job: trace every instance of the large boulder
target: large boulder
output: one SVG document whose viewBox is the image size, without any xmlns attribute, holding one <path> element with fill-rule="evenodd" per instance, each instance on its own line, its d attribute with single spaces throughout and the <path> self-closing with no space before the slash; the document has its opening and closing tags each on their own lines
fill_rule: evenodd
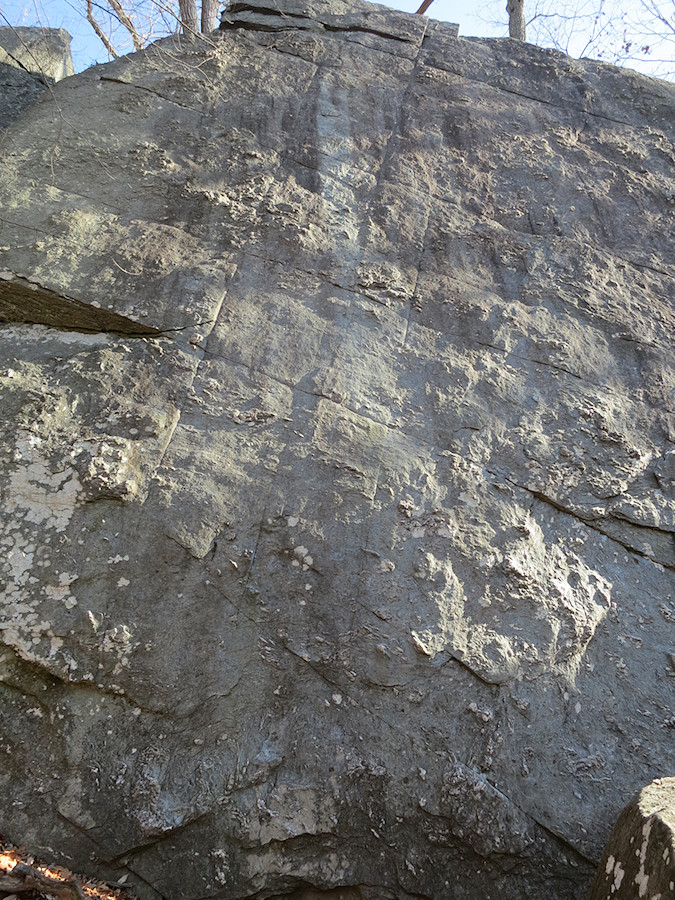
<svg viewBox="0 0 675 900">
<path fill-rule="evenodd" d="M 0 31 L 0 62 L 44 77 L 55 83 L 75 73 L 70 50 L 71 36 L 63 29 L 14 26 L 1 26 Z"/>
<path fill-rule="evenodd" d="M 637 900 L 641 898 L 666 898 L 675 896 L 675 776 L 656 780 L 640 792 L 623 811 L 610 837 L 587 900 Z"/>
<path fill-rule="evenodd" d="M 5 134 L 1 172 L 0 395 L 3 578 L 0 660 L 0 832 L 98 878 L 122 877 L 144 898 L 334 897 L 570 900 L 584 896 L 617 813 L 640 786 L 673 768 L 674 492 L 673 85 L 517 42 L 458 38 L 455 27 L 355 1 L 231 5 L 219 34 L 170 40 L 55 85 L 55 103 L 36 104 Z"/>
<path fill-rule="evenodd" d="M 73 63 L 70 50 L 71 36 L 63 29 L 54 29 L 2 26 L 0 30 L 0 130 L 5 129 L 56 82 L 74 73 Z"/>
</svg>

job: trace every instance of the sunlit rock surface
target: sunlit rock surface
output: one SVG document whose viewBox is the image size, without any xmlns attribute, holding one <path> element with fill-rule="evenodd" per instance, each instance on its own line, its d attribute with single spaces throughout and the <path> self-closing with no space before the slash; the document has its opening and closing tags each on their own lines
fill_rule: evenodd
<svg viewBox="0 0 675 900">
<path fill-rule="evenodd" d="M 575 900 L 586 892 L 617 814 L 639 787 L 673 768 L 675 377 L 673 373 L 673 86 L 516 42 L 457 38 L 454 26 L 357 2 L 231 5 L 220 31 L 202 40 L 169 40 L 61 83 L 5 133 L 0 172 L 0 399 L 1 409 L 0 832 L 100 879 L 123 877 L 143 899 L 319 897 L 324 889 L 350 899 Z"/>
<path fill-rule="evenodd" d="M 630 900 L 637 897 L 665 898 L 672 894 L 675 887 L 675 777 L 657 779 L 638 793 L 622 812 L 608 842 L 588 900 Z"/>
</svg>

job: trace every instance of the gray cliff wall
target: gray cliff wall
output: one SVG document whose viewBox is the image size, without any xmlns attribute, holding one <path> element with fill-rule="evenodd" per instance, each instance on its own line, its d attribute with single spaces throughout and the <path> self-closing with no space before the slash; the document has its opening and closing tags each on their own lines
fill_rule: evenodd
<svg viewBox="0 0 675 900">
<path fill-rule="evenodd" d="M 0 623 L 0 832 L 105 879 L 122 876 L 145 899 L 304 897 L 345 886 L 345 898 L 568 899 L 583 897 L 618 812 L 644 783 L 673 772 L 675 427 L 673 357 L 673 86 L 514 42 L 460 39 L 452 26 L 363 3 L 232 5 L 219 32 L 202 41 L 170 41 L 67 80 L 5 133 L 0 178 L 0 333 L 2 616 Z"/>
</svg>

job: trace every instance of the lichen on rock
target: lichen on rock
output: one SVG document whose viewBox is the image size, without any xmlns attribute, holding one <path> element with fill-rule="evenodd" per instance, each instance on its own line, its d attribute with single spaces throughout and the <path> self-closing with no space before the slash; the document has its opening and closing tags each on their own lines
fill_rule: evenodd
<svg viewBox="0 0 675 900">
<path fill-rule="evenodd" d="M 675 625 L 673 442 L 672 85 L 522 43 L 458 37 L 457 27 L 359 2 L 292 0 L 230 4 L 219 32 L 200 40 L 175 37 L 59 84 L 4 134 L 0 164 L 3 228 L 0 252 L 0 543 L 0 803 L 2 833 L 97 877 L 126 881 L 143 900 L 178 897 L 435 898 L 578 898 L 587 890 L 613 820 L 632 793 L 673 764 L 672 630 Z"/>
</svg>

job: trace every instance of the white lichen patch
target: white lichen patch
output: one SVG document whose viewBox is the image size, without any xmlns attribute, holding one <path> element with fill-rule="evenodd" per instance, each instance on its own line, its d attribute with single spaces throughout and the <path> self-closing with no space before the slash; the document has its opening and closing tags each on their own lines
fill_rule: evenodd
<svg viewBox="0 0 675 900">
<path fill-rule="evenodd" d="M 226 884 L 230 875 L 229 853 L 226 849 L 218 848 L 211 851 L 211 855 L 214 861 L 214 873 L 215 881 L 221 886 Z"/>
<path fill-rule="evenodd" d="M 79 578 L 76 574 L 72 574 L 65 572 L 61 572 L 58 577 L 59 585 L 53 585 L 49 584 L 44 587 L 44 594 L 49 598 L 55 600 L 61 600 L 68 609 L 70 609 L 77 605 L 77 601 L 75 597 L 71 592 L 70 585 Z"/>
<path fill-rule="evenodd" d="M 64 639 L 56 632 L 43 601 L 59 601 L 69 610 L 78 605 L 71 586 L 79 576 L 73 572 L 47 572 L 53 565 L 49 548 L 54 535 L 66 530 L 77 507 L 83 498 L 83 489 L 77 473 L 70 465 L 70 459 L 47 458 L 42 439 L 31 433 L 20 433 L 13 454 L 16 467 L 9 473 L 5 482 L 1 507 L 3 524 L 0 533 L 0 549 L 5 550 L 0 565 L 3 587 L 0 593 L 0 635 L 2 642 L 16 650 L 23 658 L 44 665 L 48 659 L 53 666 L 59 653 L 58 667 L 70 677 L 78 670 L 78 663 L 63 651 Z M 79 676 L 91 680 L 94 676 L 86 674 Z"/>
<path fill-rule="evenodd" d="M 618 891 L 625 875 L 625 871 L 622 865 L 618 860 L 615 863 L 612 856 L 613 865 L 609 870 L 613 875 L 613 891 Z"/>
<path fill-rule="evenodd" d="M 301 545 L 294 548 L 292 554 L 296 557 L 291 561 L 291 565 L 297 568 L 301 566 L 304 572 L 308 571 L 314 564 L 314 558 L 311 556 L 307 547 Z M 310 587 L 306 589 L 311 589 L 311 585 Z"/>
<path fill-rule="evenodd" d="M 35 545 L 26 541 L 22 534 L 17 533 L 12 535 L 8 535 L 2 544 L 8 548 L 5 557 L 5 564 L 8 570 L 9 578 L 16 584 L 25 584 L 34 561 Z"/>
<path fill-rule="evenodd" d="M 649 818 L 644 824 L 642 828 L 642 844 L 639 851 L 640 868 L 633 881 L 638 888 L 638 897 L 641 898 L 647 895 L 649 879 L 649 874 L 645 870 L 645 865 L 653 822 L 653 818 Z"/>
<path fill-rule="evenodd" d="M 68 465 L 53 473 L 48 463 L 39 452 L 39 439 L 32 435 L 26 435 L 18 439 L 14 458 L 21 463 L 10 473 L 5 510 L 11 519 L 21 519 L 34 525 L 40 525 L 58 532 L 64 531 L 71 519 L 83 488 L 74 469 Z"/>
<path fill-rule="evenodd" d="M 19 433 L 13 455 L 15 466 L 8 475 L 1 508 L 3 527 L 0 533 L 0 546 L 6 551 L 0 569 L 4 583 L 0 596 L 0 631 L 3 642 L 31 661 L 42 662 L 45 656 L 53 658 L 64 644 L 40 609 L 43 600 L 61 601 L 69 610 L 78 604 L 70 586 L 78 577 L 76 573 L 62 572 L 51 577 L 45 585 L 44 567 L 51 564 L 45 550 L 53 534 L 64 532 L 71 520 L 82 494 L 82 487 L 77 474 L 67 460 L 48 460 L 41 439 L 32 433 Z"/>
</svg>

